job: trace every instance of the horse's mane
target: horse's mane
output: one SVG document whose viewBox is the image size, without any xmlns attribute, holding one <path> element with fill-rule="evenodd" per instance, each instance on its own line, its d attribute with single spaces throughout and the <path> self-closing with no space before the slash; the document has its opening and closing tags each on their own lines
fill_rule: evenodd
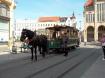
<svg viewBox="0 0 105 78">
<path fill-rule="evenodd" d="M 32 38 L 35 34 L 36 36 L 35 32 L 32 31 L 28 29 L 23 29 L 23 31 L 26 31 L 29 37 L 30 38 Z"/>
<path fill-rule="evenodd" d="M 28 29 L 23 29 L 23 31 L 25 31 L 34 32 Z"/>
</svg>

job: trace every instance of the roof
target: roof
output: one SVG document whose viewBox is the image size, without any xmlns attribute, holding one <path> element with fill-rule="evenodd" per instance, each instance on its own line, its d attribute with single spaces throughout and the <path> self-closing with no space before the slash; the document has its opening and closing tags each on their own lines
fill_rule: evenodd
<svg viewBox="0 0 105 78">
<path fill-rule="evenodd" d="M 60 22 L 66 22 L 67 18 L 68 17 L 60 17 Z"/>
<path fill-rule="evenodd" d="M 74 12 L 73 12 L 72 17 L 71 15 L 70 19 L 76 19 Z"/>
<path fill-rule="evenodd" d="M 67 26 L 63 26 L 57 25 L 53 27 L 48 27 L 45 29 L 54 30 L 60 31 L 62 29 L 72 29 L 78 31 L 78 30 L 73 27 Z"/>
<path fill-rule="evenodd" d="M 67 18 L 68 17 L 60 17 L 54 16 L 56 17 L 40 17 L 38 20 L 38 22 L 66 22 Z"/>
<path fill-rule="evenodd" d="M 70 19 L 77 19 L 75 18 L 77 17 L 74 16 L 70 17 Z"/>
<path fill-rule="evenodd" d="M 60 17 L 55 16 L 53 17 L 40 17 L 38 21 L 39 22 L 56 22 L 60 21 Z"/>
<path fill-rule="evenodd" d="M 85 7 L 92 6 L 94 4 L 94 0 L 87 0 L 86 4 L 85 2 Z"/>
</svg>

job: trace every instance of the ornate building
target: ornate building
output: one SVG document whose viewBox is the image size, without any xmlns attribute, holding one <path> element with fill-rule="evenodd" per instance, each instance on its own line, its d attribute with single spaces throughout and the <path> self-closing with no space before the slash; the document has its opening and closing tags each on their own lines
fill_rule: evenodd
<svg viewBox="0 0 105 78">
<path fill-rule="evenodd" d="M 13 40 L 13 28 L 14 24 L 13 21 L 14 19 L 13 14 L 13 10 L 14 10 L 16 6 L 14 0 L 0 0 L 0 42 L 1 42 L 5 41 L 3 42 L 7 41 L 9 43 L 9 47 L 12 46 Z"/>
<path fill-rule="evenodd" d="M 84 6 L 84 41 L 87 42 L 96 41 L 100 41 L 101 38 L 103 33 L 105 33 L 105 0 L 87 0 L 87 1 Z"/>
<path fill-rule="evenodd" d="M 74 12 L 73 12 L 72 16 L 67 18 L 66 23 L 67 26 L 75 27 L 76 29 L 76 25 L 77 23 L 76 18 Z"/>
</svg>

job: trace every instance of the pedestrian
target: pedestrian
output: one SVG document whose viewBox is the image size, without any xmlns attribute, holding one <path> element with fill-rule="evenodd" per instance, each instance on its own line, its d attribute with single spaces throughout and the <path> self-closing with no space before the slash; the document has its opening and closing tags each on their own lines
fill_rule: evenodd
<svg viewBox="0 0 105 78">
<path fill-rule="evenodd" d="M 105 34 L 103 34 L 102 37 L 101 41 L 103 52 L 103 59 L 101 60 L 105 60 Z"/>
<path fill-rule="evenodd" d="M 64 56 L 68 56 L 68 47 L 67 46 L 68 42 L 68 38 L 67 33 L 65 33 L 63 34 L 62 43 L 62 47 L 64 52 Z"/>
</svg>

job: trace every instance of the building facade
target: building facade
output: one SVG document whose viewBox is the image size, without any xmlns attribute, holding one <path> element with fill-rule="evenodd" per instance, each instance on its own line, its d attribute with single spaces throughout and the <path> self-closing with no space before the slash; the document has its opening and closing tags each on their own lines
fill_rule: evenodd
<svg viewBox="0 0 105 78">
<path fill-rule="evenodd" d="M 95 42 L 100 41 L 101 38 L 103 33 L 105 33 L 105 0 L 87 0 L 87 1 L 84 6 L 84 41 L 86 42 L 97 41 Z"/>
<path fill-rule="evenodd" d="M 26 19 L 22 20 L 15 20 L 14 32 L 15 30 L 14 35 L 16 40 L 20 40 L 20 37 L 22 29 L 28 29 L 33 31 L 37 30 L 35 29 L 36 27 L 36 20 Z"/>
<path fill-rule="evenodd" d="M 66 23 L 67 26 L 75 27 L 76 28 L 77 23 L 76 18 L 74 12 L 73 12 L 72 16 L 67 18 Z"/>
<path fill-rule="evenodd" d="M 14 25 L 13 21 L 14 19 L 13 14 L 13 10 L 14 10 L 16 6 L 14 0 L 0 0 L 0 42 L 8 42 L 9 46 L 12 46 L 13 38 L 13 32 L 12 34 L 13 30 L 13 25 Z"/>
</svg>

